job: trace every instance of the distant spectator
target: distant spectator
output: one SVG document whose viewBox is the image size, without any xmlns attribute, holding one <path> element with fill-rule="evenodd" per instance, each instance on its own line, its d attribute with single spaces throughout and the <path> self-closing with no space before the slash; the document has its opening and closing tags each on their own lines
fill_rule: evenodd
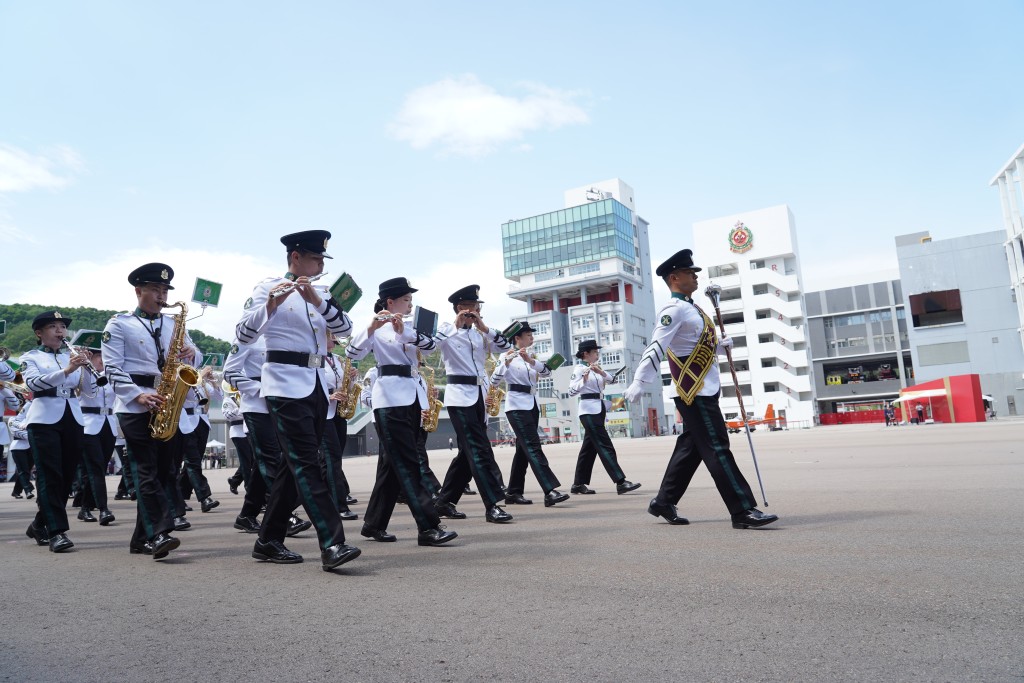
<svg viewBox="0 0 1024 683">
<path fill-rule="evenodd" d="M 916 404 L 916 409 L 918 424 L 922 424 L 924 420 L 924 411 L 923 404 Z"/>
</svg>

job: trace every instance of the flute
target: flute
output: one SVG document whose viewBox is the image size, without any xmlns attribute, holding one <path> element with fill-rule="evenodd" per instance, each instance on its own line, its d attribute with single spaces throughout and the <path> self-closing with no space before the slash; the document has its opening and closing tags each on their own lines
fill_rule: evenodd
<svg viewBox="0 0 1024 683">
<path fill-rule="evenodd" d="M 109 382 L 108 378 L 98 372 L 90 363 L 86 363 L 83 367 L 91 373 L 97 386 L 105 386 Z M 74 356 L 80 355 L 70 344 L 67 339 L 62 337 L 61 342 L 68 350 L 71 355 Z"/>
<path fill-rule="evenodd" d="M 293 292 L 297 284 L 292 283 L 290 287 L 277 290 L 271 293 L 269 297 L 271 299 L 275 299 L 282 296 L 285 296 Z M 308 282 L 312 283 L 328 274 L 325 272 L 308 278 Z"/>
</svg>

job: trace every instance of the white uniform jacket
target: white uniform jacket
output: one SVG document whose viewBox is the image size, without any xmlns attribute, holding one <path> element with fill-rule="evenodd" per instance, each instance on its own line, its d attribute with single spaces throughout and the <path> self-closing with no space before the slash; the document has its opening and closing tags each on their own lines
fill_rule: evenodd
<svg viewBox="0 0 1024 683">
<path fill-rule="evenodd" d="M 222 404 L 222 413 L 229 426 L 229 438 L 245 438 L 248 432 L 247 427 L 244 422 L 242 413 L 237 403 L 230 397 L 224 397 Z"/>
<path fill-rule="evenodd" d="M 224 377 L 230 385 L 238 389 L 240 396 L 240 403 L 239 407 L 242 413 L 254 413 L 269 414 L 265 399 L 261 395 L 261 378 L 262 369 L 266 361 L 266 348 L 265 341 L 262 337 L 257 339 L 250 345 L 241 346 L 237 342 L 232 345 L 230 352 L 225 362 Z"/>
<path fill-rule="evenodd" d="M 634 382 L 647 384 L 661 379 L 660 362 L 667 357 L 667 349 L 671 349 L 675 355 L 684 360 L 688 357 L 695 347 L 706 324 L 713 324 L 702 315 L 700 309 L 690 301 L 683 299 L 681 295 L 674 293 L 672 300 L 659 311 L 657 325 L 652 333 L 652 340 L 645 350 L 634 376 Z M 711 366 L 704 378 L 703 387 L 698 391 L 697 396 L 714 396 L 720 391 L 720 375 L 717 361 Z M 719 340 L 716 352 L 722 353 L 723 349 Z"/>
<path fill-rule="evenodd" d="M 323 357 L 330 351 L 326 346 L 327 329 L 337 337 L 348 337 L 353 325 L 345 312 L 339 308 L 325 288 L 316 287 L 323 301 L 318 309 L 308 303 L 295 291 L 287 294 L 272 315 L 268 315 L 266 307 L 270 289 L 279 284 L 291 281 L 287 278 L 267 278 L 256 286 L 251 297 L 246 303 L 245 312 L 236 327 L 236 337 L 240 345 L 252 344 L 258 337 L 265 337 L 267 352 L 280 351 L 307 354 Z M 311 394 L 319 377 L 322 390 L 326 393 L 326 375 L 324 367 L 309 367 L 273 362 L 267 360 L 261 371 L 262 382 L 261 395 L 290 398 L 303 398 Z"/>
<path fill-rule="evenodd" d="M 15 370 L 5 361 L 0 361 L 0 381 L 7 382 L 13 382 L 16 374 Z"/>
<path fill-rule="evenodd" d="M 22 407 L 18 414 L 10 419 L 9 426 L 13 438 L 10 446 L 10 450 L 26 450 L 30 449 L 27 432 L 27 416 L 33 401 L 29 400 Z"/>
<path fill-rule="evenodd" d="M 536 382 L 539 377 L 549 377 L 550 371 L 545 365 L 536 359 L 531 359 L 529 366 L 518 353 L 507 367 L 503 356 L 491 376 L 491 383 L 497 383 L 504 381 L 509 385 L 515 384 L 529 386 L 533 389 L 528 393 L 514 391 L 508 386 L 505 398 L 505 411 L 516 410 L 532 410 L 538 406 L 535 395 Z"/>
<path fill-rule="evenodd" d="M 591 415 L 600 413 L 603 407 L 610 407 L 602 398 L 595 399 L 591 398 L 581 398 L 585 394 L 603 394 L 606 381 L 606 377 L 593 371 L 587 372 L 590 368 L 588 364 L 578 364 L 574 367 L 569 386 L 569 396 L 580 396 L 578 413 Z"/>
<path fill-rule="evenodd" d="M 159 314 L 153 319 L 141 317 L 134 312 L 125 312 L 114 315 L 104 328 L 102 350 L 105 373 L 116 394 L 115 413 L 145 413 L 149 410 L 134 399 L 144 393 L 155 394 L 162 374 L 158 367 L 158 358 L 155 332 L 166 359 L 174 328 L 174 315 Z M 131 375 L 144 375 L 153 377 L 153 388 L 141 387 L 132 380 Z M 186 332 L 183 347 L 191 349 L 198 354 L 198 350 Z"/>
<path fill-rule="evenodd" d="M 116 396 L 110 384 L 103 386 L 97 386 L 92 374 L 87 371 L 83 370 L 83 379 L 79 399 L 81 408 L 96 409 L 100 412 L 91 412 L 83 410 L 84 430 L 85 435 L 95 435 L 99 434 L 105 422 L 109 424 L 113 434 L 118 434 L 118 423 L 113 411 L 116 400 Z"/>
<path fill-rule="evenodd" d="M 7 388 L 0 388 L 0 402 L 4 407 L 16 412 L 19 410 L 19 403 L 15 393 Z M 0 407 L 0 446 L 6 446 L 11 443 L 11 435 L 7 423 L 3 421 L 2 416 L 4 409 Z"/>
<path fill-rule="evenodd" d="M 372 352 L 379 365 L 405 365 L 410 367 L 410 377 L 383 374 L 379 372 L 372 390 L 372 404 L 374 409 L 408 406 L 418 400 L 421 410 L 426 410 L 428 406 L 426 391 L 418 376 L 418 350 L 429 351 L 436 347 L 433 338 L 417 333 L 412 325 L 406 324 L 401 335 L 396 334 L 392 324 L 386 324 L 370 335 L 368 329 L 364 329 L 354 336 L 345 351 L 349 358 L 356 362 Z"/>
<path fill-rule="evenodd" d="M 441 351 L 447 375 L 458 375 L 478 377 L 477 385 L 448 383 L 445 389 L 444 406 L 467 407 L 474 405 L 489 390 L 490 380 L 486 372 L 486 359 L 490 354 L 507 350 L 510 346 L 509 342 L 498 332 L 492 329 L 485 336 L 474 327 L 457 329 L 452 323 L 447 322 L 440 324 L 434 339 Z"/>
<path fill-rule="evenodd" d="M 339 387 L 339 380 L 343 380 L 341 374 L 344 369 L 344 363 L 339 361 L 337 357 L 332 353 L 328 353 L 326 361 L 327 379 L 327 388 L 329 397 Z M 329 398 L 327 414 L 327 419 L 331 420 L 337 415 L 337 400 Z"/>
<path fill-rule="evenodd" d="M 365 374 L 363 381 L 364 388 L 360 396 L 360 401 L 366 408 L 370 410 L 371 422 L 375 422 L 375 416 L 373 412 L 373 405 L 372 396 L 373 388 L 378 376 L 378 371 L 375 365 L 369 369 Z"/>
<path fill-rule="evenodd" d="M 44 347 L 39 347 L 21 355 L 22 371 L 26 386 L 34 392 L 34 399 L 25 424 L 54 424 L 62 418 L 68 405 L 78 425 L 84 424 L 77 395 L 77 391 L 83 370 L 78 369 L 66 376 L 63 371 L 70 364 L 70 355 L 65 349 L 56 353 Z M 56 390 L 57 396 L 40 396 L 39 393 L 49 390 Z"/>
</svg>

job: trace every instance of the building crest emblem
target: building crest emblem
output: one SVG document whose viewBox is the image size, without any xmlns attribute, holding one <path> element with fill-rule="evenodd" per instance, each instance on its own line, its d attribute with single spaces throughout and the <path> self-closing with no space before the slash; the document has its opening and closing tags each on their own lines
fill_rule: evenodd
<svg viewBox="0 0 1024 683">
<path fill-rule="evenodd" d="M 729 244 L 731 252 L 742 254 L 752 249 L 754 245 L 752 232 L 742 221 L 738 221 L 729 234 Z"/>
</svg>

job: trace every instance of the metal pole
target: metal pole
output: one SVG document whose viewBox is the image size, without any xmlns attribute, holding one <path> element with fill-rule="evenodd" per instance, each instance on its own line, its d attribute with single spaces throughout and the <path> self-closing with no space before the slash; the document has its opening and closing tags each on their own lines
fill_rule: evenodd
<svg viewBox="0 0 1024 683">
<path fill-rule="evenodd" d="M 743 423 L 761 493 L 764 506 L 768 507 L 763 483 L 753 443 L 737 375 L 731 353 L 731 349 L 727 348 L 725 350 L 733 381 L 737 399 L 739 404 L 741 419 Z M 715 310 L 717 321 L 722 337 L 726 336 L 719 306 L 719 299 L 722 288 L 718 285 L 712 284 L 706 288 L 705 295 L 710 299 Z"/>
</svg>

